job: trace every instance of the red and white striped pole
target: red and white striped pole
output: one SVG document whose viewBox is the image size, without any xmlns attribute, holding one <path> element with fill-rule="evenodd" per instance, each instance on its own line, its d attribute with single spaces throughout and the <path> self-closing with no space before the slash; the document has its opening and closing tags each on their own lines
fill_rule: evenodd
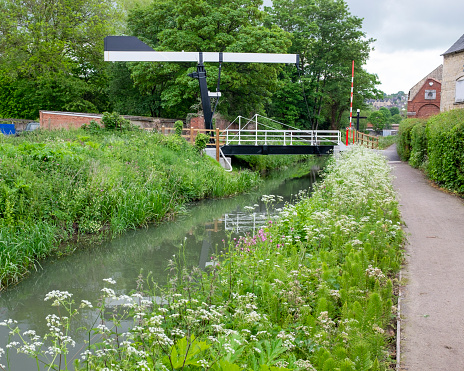
<svg viewBox="0 0 464 371">
<path fill-rule="evenodd" d="M 351 90 L 350 107 L 350 130 L 352 130 L 352 114 L 353 96 L 353 92 L 354 74 L 354 59 L 352 62 L 352 73 L 351 86 Z M 354 138 L 354 132 L 353 134 L 353 145 L 355 141 Z"/>
</svg>

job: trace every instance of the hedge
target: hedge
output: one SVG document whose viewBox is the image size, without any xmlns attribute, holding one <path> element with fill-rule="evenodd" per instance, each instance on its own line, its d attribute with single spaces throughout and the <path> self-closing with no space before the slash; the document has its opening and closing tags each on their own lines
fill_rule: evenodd
<svg viewBox="0 0 464 371">
<path fill-rule="evenodd" d="M 464 193 L 464 110 L 455 109 L 429 118 L 425 121 L 420 119 L 409 119 L 405 120 L 400 124 L 399 133 L 399 138 L 397 142 L 397 150 L 400 157 L 403 161 L 408 161 L 414 167 L 424 169 L 429 178 L 438 184 L 446 188 L 459 193 Z"/>
</svg>

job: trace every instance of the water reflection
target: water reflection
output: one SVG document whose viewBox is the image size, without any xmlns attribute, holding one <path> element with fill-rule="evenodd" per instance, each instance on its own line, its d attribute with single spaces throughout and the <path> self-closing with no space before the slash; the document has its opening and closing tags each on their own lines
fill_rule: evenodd
<svg viewBox="0 0 464 371">
<path fill-rule="evenodd" d="M 63 290 L 71 292 L 76 303 L 84 299 L 96 303 L 101 294 L 101 289 L 106 286 L 102 279 L 111 277 L 117 281 L 115 292 L 119 295 L 128 293 L 135 288 L 135 283 L 140 273 L 146 274 L 152 272 L 154 279 L 161 285 L 165 284 L 167 264 L 174 254 L 179 254 L 182 245 L 183 257 L 188 264 L 197 265 L 203 268 L 210 263 L 212 254 L 224 247 L 224 240 L 241 235 L 247 232 L 251 233 L 266 223 L 270 212 L 276 208 L 280 208 L 302 190 L 310 190 L 317 176 L 318 166 L 306 164 L 296 169 L 292 169 L 274 174 L 267 179 L 259 189 L 244 195 L 220 200 L 207 200 L 188 206 L 188 212 L 175 220 L 135 231 L 131 231 L 111 241 L 89 248 L 78 249 L 74 254 L 60 259 L 43 262 L 42 267 L 33 273 L 17 286 L 0 294 L 0 320 L 11 318 L 17 320 L 23 329 L 33 329 L 43 336 L 47 329 L 45 318 L 48 314 L 56 312 L 49 302 L 44 302 L 45 295 L 52 290 Z M 79 333 L 78 328 L 87 327 L 95 320 L 95 313 L 88 310 L 73 324 L 73 338 L 82 344 L 87 335 L 83 332 Z M 36 369 L 33 362 L 25 357 L 13 354 L 15 369 Z M 261 201 L 262 195 L 281 195 L 282 200 L 271 204 Z M 0 327 L 0 347 L 4 348 L 8 338 L 8 332 L 5 327 Z M 246 211 L 246 206 L 253 207 L 253 211 Z"/>
</svg>

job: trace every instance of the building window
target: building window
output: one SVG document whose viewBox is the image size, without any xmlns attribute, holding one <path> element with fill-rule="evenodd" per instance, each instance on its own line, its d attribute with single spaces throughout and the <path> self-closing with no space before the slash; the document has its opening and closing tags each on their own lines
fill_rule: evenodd
<svg viewBox="0 0 464 371">
<path fill-rule="evenodd" d="M 436 99 L 436 90 L 425 90 L 425 99 L 433 100 Z"/>
<path fill-rule="evenodd" d="M 456 81 L 455 102 L 457 103 L 461 103 L 464 102 L 464 76 L 460 78 Z"/>
</svg>

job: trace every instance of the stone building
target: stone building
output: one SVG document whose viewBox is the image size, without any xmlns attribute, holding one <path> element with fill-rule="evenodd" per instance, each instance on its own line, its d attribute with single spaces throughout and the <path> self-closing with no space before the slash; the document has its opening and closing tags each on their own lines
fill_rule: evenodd
<svg viewBox="0 0 464 371">
<path fill-rule="evenodd" d="M 464 34 L 443 54 L 443 71 L 442 90 L 440 110 L 443 112 L 457 108 L 464 108 Z"/>
<path fill-rule="evenodd" d="M 407 116 L 409 118 L 425 118 L 440 113 L 442 83 L 443 65 L 441 65 L 426 76 L 413 87 L 410 90 L 408 95 Z"/>
</svg>

